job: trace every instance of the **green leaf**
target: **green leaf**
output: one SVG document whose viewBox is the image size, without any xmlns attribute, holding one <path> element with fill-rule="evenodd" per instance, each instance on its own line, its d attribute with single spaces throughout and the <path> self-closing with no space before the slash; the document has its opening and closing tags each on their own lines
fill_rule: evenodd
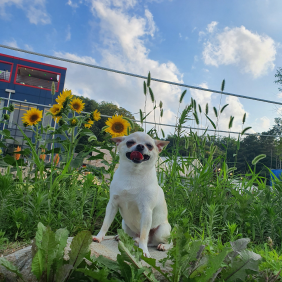
<svg viewBox="0 0 282 282">
<path fill-rule="evenodd" d="M 36 253 L 34 257 L 33 258 L 31 268 L 32 273 L 35 275 L 38 280 L 40 280 L 41 277 L 44 269 L 43 258 L 42 251 L 39 249 Z"/>
<path fill-rule="evenodd" d="M 139 111 L 140 117 L 140 121 L 142 125 L 143 123 L 143 113 L 141 109 Z"/>
<path fill-rule="evenodd" d="M 220 112 L 221 114 L 229 104 L 225 104 L 222 108 Z"/>
<path fill-rule="evenodd" d="M 150 87 L 151 75 L 149 71 L 147 79 L 147 87 Z"/>
<path fill-rule="evenodd" d="M 154 102 L 155 99 L 154 96 L 152 89 L 149 87 L 149 91 L 152 103 L 153 102 Z"/>
<path fill-rule="evenodd" d="M 59 148 L 55 148 L 51 150 L 49 150 L 43 153 L 46 154 L 59 154 L 61 152 L 61 148 L 57 147 Z"/>
<path fill-rule="evenodd" d="M 207 119 L 209 120 L 212 125 L 215 130 L 216 128 L 216 126 L 212 120 L 206 115 Z"/>
<path fill-rule="evenodd" d="M 118 244 L 118 248 L 121 254 L 118 254 L 117 256 L 118 258 L 131 263 L 134 268 L 139 269 L 143 269 L 143 267 L 140 261 L 139 261 L 131 254 L 129 250 L 121 240 L 120 240 Z M 149 275 L 148 271 L 144 271 L 143 273 L 147 280 L 151 282 L 157 282 L 156 278 L 152 275 Z"/>
<path fill-rule="evenodd" d="M 23 280 L 23 277 L 18 268 L 15 266 L 9 261 L 3 257 L 0 257 L 0 265 L 1 265 L 7 269 L 8 270 L 14 273 Z"/>
<path fill-rule="evenodd" d="M 222 263 L 223 263 L 225 258 L 232 250 L 231 248 L 227 247 L 226 247 L 217 255 L 209 255 L 208 260 L 208 262 L 206 268 L 205 275 L 203 278 L 201 275 L 201 282 L 206 282 L 210 280 L 214 275 L 221 267 Z M 218 273 L 219 275 L 219 272 Z"/>
<path fill-rule="evenodd" d="M 123 119 L 129 122 L 131 129 L 134 129 L 134 124 L 132 120 L 127 117 L 123 117 Z"/>
<path fill-rule="evenodd" d="M 46 228 L 40 221 L 37 226 L 37 230 L 35 238 L 35 240 L 37 248 L 41 248 L 42 241 L 43 237 L 43 234 L 46 230 Z"/>
<path fill-rule="evenodd" d="M 218 113 L 216 107 L 213 107 L 214 113 L 216 117 L 218 117 Z"/>
<path fill-rule="evenodd" d="M 97 139 L 98 138 L 94 135 L 93 135 L 88 138 L 88 142 L 90 142 L 94 140 L 95 142 Z"/>
<path fill-rule="evenodd" d="M 55 234 L 55 239 L 57 243 L 58 244 L 57 249 L 56 259 L 59 260 L 63 260 L 64 252 L 64 248 L 65 248 L 67 244 L 67 240 L 69 235 L 69 231 L 66 229 L 60 228 L 62 229 L 58 229 Z"/>
<path fill-rule="evenodd" d="M 181 95 L 179 102 L 179 103 L 183 103 L 182 102 L 186 94 L 187 90 L 184 90 Z"/>
<path fill-rule="evenodd" d="M 206 105 L 205 114 L 207 115 L 209 111 L 209 106 L 207 102 Z"/>
<path fill-rule="evenodd" d="M 165 138 L 165 134 L 162 128 L 161 130 L 163 138 Z"/>
<path fill-rule="evenodd" d="M 70 259 L 69 260 L 69 264 L 72 265 L 75 270 L 77 267 L 82 261 L 84 257 L 87 253 L 89 250 L 89 245 L 91 244 L 92 240 L 92 236 L 90 232 L 91 231 L 81 231 L 74 237 L 72 241 L 70 246 L 71 250 L 69 254 Z"/>
<path fill-rule="evenodd" d="M 261 154 L 257 156 L 252 160 L 252 165 L 256 165 L 259 161 L 267 157 L 266 156 L 265 154 Z"/>
<path fill-rule="evenodd" d="M 246 119 L 246 113 L 244 113 L 242 121 L 243 125 L 244 124 Z"/>
<path fill-rule="evenodd" d="M 197 112 L 193 112 L 193 115 L 195 119 L 196 124 L 199 125 L 199 120 Z"/>
<path fill-rule="evenodd" d="M 49 279 L 51 272 L 51 267 L 54 260 L 56 256 L 57 252 L 58 242 L 56 241 L 54 232 L 52 231 L 50 227 L 46 227 L 46 231 L 43 234 L 42 242 L 41 245 L 41 249 L 37 251 L 43 250 L 42 251 L 43 259 L 44 270 L 48 271 L 47 272 L 47 281 L 49 281 Z"/>
<path fill-rule="evenodd" d="M 228 128 L 230 129 L 233 125 L 234 116 L 230 116 L 230 118 Z"/>
<path fill-rule="evenodd" d="M 200 105 L 201 104 L 198 104 L 198 108 L 200 113 L 202 113 L 202 109 Z"/>
<path fill-rule="evenodd" d="M 68 281 L 65 279 L 67 279 L 70 273 L 70 271 L 74 270 L 73 269 L 73 266 L 69 264 L 65 264 L 61 266 L 57 271 L 55 276 L 55 280 L 53 281 L 59 282 L 63 282 Z"/>
<path fill-rule="evenodd" d="M 246 128 L 242 130 L 241 135 L 244 135 L 246 131 L 247 131 L 253 127 L 246 127 Z"/>
<path fill-rule="evenodd" d="M 102 153 L 102 152 L 94 156 L 92 156 L 86 160 L 88 160 L 88 161 L 92 160 L 103 159 L 105 154 L 106 153 Z"/>
<path fill-rule="evenodd" d="M 221 90 L 223 93 L 225 86 L 225 79 L 223 79 L 221 86 Z"/>
<path fill-rule="evenodd" d="M 111 280 L 107 279 L 108 273 L 109 275 L 109 270 L 105 269 L 107 268 L 98 269 L 98 271 L 95 271 L 87 269 L 80 268 L 75 271 L 81 272 L 85 274 L 85 276 L 87 276 L 91 277 L 95 279 L 95 281 L 104 282 L 108 282 L 115 281 L 117 280 Z"/>
<path fill-rule="evenodd" d="M 144 94 L 146 97 L 147 92 L 147 88 L 146 83 L 144 80 L 143 87 Z"/>
</svg>

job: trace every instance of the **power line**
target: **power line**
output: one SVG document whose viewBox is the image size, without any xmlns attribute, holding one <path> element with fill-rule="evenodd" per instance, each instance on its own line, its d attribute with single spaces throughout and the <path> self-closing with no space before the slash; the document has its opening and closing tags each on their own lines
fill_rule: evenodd
<svg viewBox="0 0 282 282">
<path fill-rule="evenodd" d="M 182 126 L 182 128 L 189 129 L 197 130 L 208 131 L 218 133 L 238 134 L 241 134 L 241 132 L 227 131 L 221 130 L 217 130 L 202 128 L 198 128 L 186 126 Z M 47 108 L 51 108 L 51 106 L 49 105 L 40 104 L 24 101 L 12 99 L 4 98 L 1 97 L 0 99 L 7 100 L 20 103 L 31 105 L 44 107 Z M 251 135 L 267 137 L 273 137 L 278 138 L 282 136 L 273 135 L 270 135 L 255 133 L 244 133 L 244 135 Z M 175 125 L 159 123 L 144 121 L 142 122 L 144 123 L 163 126 L 172 127 L 177 127 L 177 125 Z M 105 115 L 101 114 L 101 117 L 111 118 L 112 116 Z M 134 122 L 141 122 L 140 120 L 130 119 Z M 91 114 L 88 112 L 81 112 L 85 114 Z"/>
<path fill-rule="evenodd" d="M 16 51 L 30 54 L 48 58 L 52 59 L 80 65 L 98 69 L 112 72 L 130 76 L 145 79 L 147 79 L 147 77 L 131 73 L 103 67 L 95 65 L 67 59 L 59 57 L 43 54 L 31 51 L 21 49 L 12 47 L 10 46 L 0 44 L 0 47 L 13 50 Z M 282 103 L 269 100 L 263 99 L 247 96 L 231 93 L 215 90 L 198 87 L 169 81 L 153 78 L 151 78 L 151 80 L 164 83 L 183 87 L 195 89 L 210 92 L 241 98 L 258 101 L 268 103 L 280 105 L 282 105 Z"/>
</svg>

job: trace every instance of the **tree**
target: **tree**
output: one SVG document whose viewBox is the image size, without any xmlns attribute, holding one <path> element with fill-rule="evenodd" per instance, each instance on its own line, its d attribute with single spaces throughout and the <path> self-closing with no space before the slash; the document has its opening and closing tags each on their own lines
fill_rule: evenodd
<svg viewBox="0 0 282 282">
<path fill-rule="evenodd" d="M 277 78 L 278 78 L 275 82 L 275 83 L 280 84 L 282 85 L 282 68 L 280 68 L 282 67 L 278 68 L 276 73 L 275 76 Z M 282 92 L 282 88 L 278 88 L 280 92 L 281 90 Z"/>
</svg>

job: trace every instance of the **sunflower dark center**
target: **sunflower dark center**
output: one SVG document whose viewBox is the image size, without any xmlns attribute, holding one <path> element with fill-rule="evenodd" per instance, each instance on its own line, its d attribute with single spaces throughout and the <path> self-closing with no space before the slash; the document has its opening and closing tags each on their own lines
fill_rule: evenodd
<svg viewBox="0 0 282 282">
<path fill-rule="evenodd" d="M 78 103 L 74 103 L 73 106 L 73 108 L 77 110 L 78 108 L 79 110 L 80 106 Z"/>
<path fill-rule="evenodd" d="M 38 114 L 34 114 L 30 116 L 30 121 L 33 122 L 37 121 L 39 118 Z"/>
<path fill-rule="evenodd" d="M 113 124 L 112 128 L 114 132 L 119 133 L 123 132 L 124 128 L 124 126 L 121 122 L 117 122 Z"/>
</svg>

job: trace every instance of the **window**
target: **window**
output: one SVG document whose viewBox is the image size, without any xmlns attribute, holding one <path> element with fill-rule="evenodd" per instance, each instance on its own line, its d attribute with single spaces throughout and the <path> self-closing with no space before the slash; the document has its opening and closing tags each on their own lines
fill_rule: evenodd
<svg viewBox="0 0 282 282">
<path fill-rule="evenodd" d="M 2 109 L 4 106 L 4 100 L 0 100 L 0 119 L 2 119 L 3 110 Z"/>
<path fill-rule="evenodd" d="M 52 81 L 53 83 L 54 81 L 56 91 L 58 91 L 59 83 L 60 79 L 60 75 L 59 73 L 51 72 L 29 67 L 23 66 L 18 65 L 17 68 L 15 79 L 15 83 L 31 87 L 41 88 L 47 90 L 51 90 Z"/>
<path fill-rule="evenodd" d="M 0 81 L 10 82 L 11 75 L 13 66 L 13 64 L 9 62 L 0 61 Z"/>
<path fill-rule="evenodd" d="M 44 108 L 43 119 L 42 123 L 43 127 L 45 127 L 49 125 L 50 126 L 51 126 L 51 122 L 52 116 L 50 115 L 46 115 L 48 111 L 49 113 L 49 108 Z"/>
</svg>

